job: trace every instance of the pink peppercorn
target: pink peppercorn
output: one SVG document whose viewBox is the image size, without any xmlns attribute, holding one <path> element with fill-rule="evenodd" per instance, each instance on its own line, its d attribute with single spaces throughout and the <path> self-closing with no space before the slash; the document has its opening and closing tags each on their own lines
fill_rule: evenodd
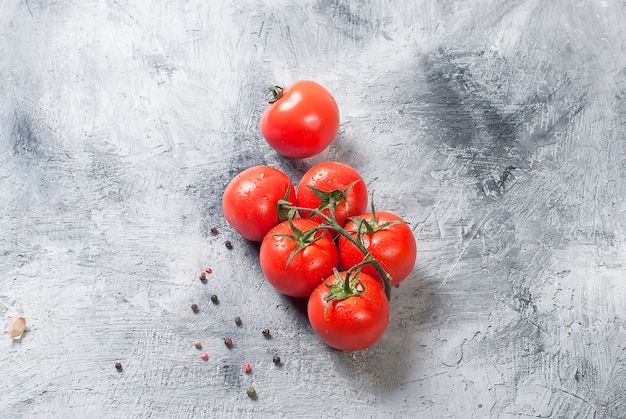
<svg viewBox="0 0 626 419">
<path fill-rule="evenodd" d="M 205 271 L 207 274 L 211 274 L 212 272 L 212 268 L 208 267 L 207 267 Z"/>
<path fill-rule="evenodd" d="M 243 366 L 243 368 L 244 372 L 249 373 L 251 372 L 251 365 L 249 363 L 245 363 Z"/>
<path fill-rule="evenodd" d="M 207 361 L 209 358 L 208 354 L 206 352 L 202 352 L 200 356 L 202 360 Z"/>
</svg>

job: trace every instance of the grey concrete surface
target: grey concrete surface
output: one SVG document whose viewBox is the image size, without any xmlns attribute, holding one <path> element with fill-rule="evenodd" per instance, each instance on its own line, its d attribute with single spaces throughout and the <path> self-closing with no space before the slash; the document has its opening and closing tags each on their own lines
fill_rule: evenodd
<svg viewBox="0 0 626 419">
<path fill-rule="evenodd" d="M 303 1 L 61 1 L 27 0 L 0 2 L 0 296 L 0 418 L 63 417 L 177 418 L 414 417 L 494 417 L 617 418 L 626 416 L 626 69 L 626 6 L 624 1 L 561 0 L 393 1 L 331 0 Z M 222 217 L 219 197 L 230 178 L 251 165 L 268 164 L 286 171 L 295 181 L 310 165 L 327 160 L 343 161 L 358 169 L 376 195 L 378 208 L 404 215 L 416 234 L 419 252 L 414 274 L 393 291 L 390 326 L 381 341 L 366 351 L 345 354 L 328 348 L 313 336 L 302 303 L 279 296 L 264 282 L 257 259 L 258 247 L 237 237 Z M 257 127 L 267 85 L 313 78 L 334 93 L 341 110 L 341 131 L 332 146 L 318 156 L 296 162 L 277 155 L 264 142 Z M 4 329 L 16 314 L 27 318 L 28 330 L 20 341 L 11 341 Z M 201 339 L 210 360 L 202 361 L 193 343 Z M 214 269 L 205 285 L 197 277 L 206 266 Z M 257 400 L 246 397 L 248 386 L 256 387 Z M 221 340 L 230 335 L 235 346 L 228 350 Z M 244 361 L 252 365 L 251 375 L 240 370 Z M 272 364 L 274 353 L 282 358 L 282 366 Z M 271 329 L 272 339 L 262 337 L 263 328 Z"/>
</svg>

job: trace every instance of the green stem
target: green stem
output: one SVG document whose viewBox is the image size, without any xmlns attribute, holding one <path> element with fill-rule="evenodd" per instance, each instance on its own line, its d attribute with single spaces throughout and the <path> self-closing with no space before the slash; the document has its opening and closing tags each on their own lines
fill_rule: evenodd
<svg viewBox="0 0 626 419">
<path fill-rule="evenodd" d="M 334 231 L 344 237 L 359 249 L 364 254 L 364 260 L 356 266 L 360 267 L 366 264 L 370 264 L 382 278 L 384 290 L 388 300 L 390 299 L 391 293 L 391 279 L 389 275 L 380 264 L 379 262 L 375 260 L 359 238 L 353 236 L 342 227 L 337 221 L 332 208 L 330 208 L 330 216 L 317 209 L 287 205 L 284 206 L 290 210 L 305 211 L 317 215 L 324 219 L 324 223 L 322 223 L 313 229 L 311 230 L 323 230 L 325 229 Z"/>
</svg>

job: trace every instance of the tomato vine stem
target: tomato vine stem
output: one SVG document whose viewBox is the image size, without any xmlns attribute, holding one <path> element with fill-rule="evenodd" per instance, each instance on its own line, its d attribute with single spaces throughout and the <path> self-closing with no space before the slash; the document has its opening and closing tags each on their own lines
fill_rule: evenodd
<svg viewBox="0 0 626 419">
<path fill-rule="evenodd" d="M 384 269 L 380 263 L 373 257 L 362 242 L 362 233 L 358 230 L 355 237 L 338 223 L 334 213 L 335 206 L 332 202 L 328 208 L 330 216 L 318 208 L 310 208 L 295 206 L 288 202 L 283 201 L 278 203 L 290 211 L 290 215 L 294 216 L 296 211 L 306 212 L 321 217 L 324 221 L 309 232 L 321 230 L 331 230 L 344 237 L 359 249 L 363 253 L 364 257 L 363 261 L 353 267 L 348 271 L 353 272 L 366 264 L 370 264 L 375 269 L 382 279 L 384 291 L 389 301 L 391 294 L 391 277 Z"/>
</svg>

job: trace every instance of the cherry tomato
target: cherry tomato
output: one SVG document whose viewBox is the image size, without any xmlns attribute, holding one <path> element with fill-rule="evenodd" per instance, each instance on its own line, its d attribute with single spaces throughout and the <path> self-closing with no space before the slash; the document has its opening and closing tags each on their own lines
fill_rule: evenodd
<svg viewBox="0 0 626 419">
<path fill-rule="evenodd" d="M 305 158 L 318 154 L 332 142 L 338 132 L 340 120 L 338 107 L 334 98 L 324 87 L 313 81 L 303 80 L 294 83 L 282 89 L 278 87 L 273 87 L 269 89 L 275 96 L 263 113 L 260 122 L 261 133 L 271 147 L 280 154 L 290 158 Z"/>
<path fill-rule="evenodd" d="M 260 262 L 261 268 L 268 282 L 281 293 L 293 297 L 308 297 L 315 288 L 338 267 L 338 253 L 337 248 L 330 235 L 324 231 L 310 232 L 319 224 L 313 221 L 305 219 L 292 219 L 296 232 L 288 221 L 284 221 L 270 230 L 261 243 L 260 252 Z"/>
<path fill-rule="evenodd" d="M 284 199 L 292 204 L 296 204 L 295 188 L 288 176 L 278 169 L 266 166 L 257 166 L 246 169 L 232 179 L 225 189 L 222 200 L 223 212 L 228 223 L 243 237 L 252 241 L 261 241 L 270 229 L 286 219 L 288 215 L 279 212 L 278 202 Z"/>
<path fill-rule="evenodd" d="M 351 167 L 342 163 L 329 161 L 313 166 L 303 175 L 297 188 L 297 206 L 308 208 L 320 208 L 324 214 L 330 215 L 331 200 L 335 206 L 334 214 L 338 223 L 343 226 L 347 218 L 363 213 L 367 209 L 368 194 L 366 185 L 359 173 Z M 323 199 L 316 194 L 315 190 L 331 193 Z M 312 214 L 307 211 L 298 212 L 303 219 L 308 217 Z M 318 222 L 323 222 L 322 217 L 315 215 L 310 218 Z"/>
<path fill-rule="evenodd" d="M 356 220 L 365 220 L 371 230 L 369 232 L 366 224 L 362 225 L 361 241 L 365 247 L 391 277 L 391 285 L 395 285 L 401 282 L 412 272 L 416 259 L 416 242 L 412 231 L 402 218 L 389 212 L 376 211 L 374 221 L 371 212 L 357 216 L 347 221 L 344 228 L 354 237 L 358 228 Z M 340 255 L 340 262 L 343 269 L 348 269 L 363 261 L 363 253 L 352 243 L 341 235 L 338 244 Z M 371 265 L 364 265 L 361 270 L 382 282 L 381 277 Z"/>
<path fill-rule="evenodd" d="M 370 276 L 361 272 L 352 288 L 352 292 L 356 291 L 358 295 L 352 295 L 342 299 L 328 299 L 333 287 L 343 288 L 342 283 L 346 277 L 346 271 L 330 276 L 312 292 L 309 298 L 307 308 L 308 317 L 313 330 L 320 339 L 333 348 L 345 351 L 355 351 L 365 349 L 373 345 L 384 333 L 389 322 L 389 304 L 383 289 L 378 281 Z"/>
</svg>

